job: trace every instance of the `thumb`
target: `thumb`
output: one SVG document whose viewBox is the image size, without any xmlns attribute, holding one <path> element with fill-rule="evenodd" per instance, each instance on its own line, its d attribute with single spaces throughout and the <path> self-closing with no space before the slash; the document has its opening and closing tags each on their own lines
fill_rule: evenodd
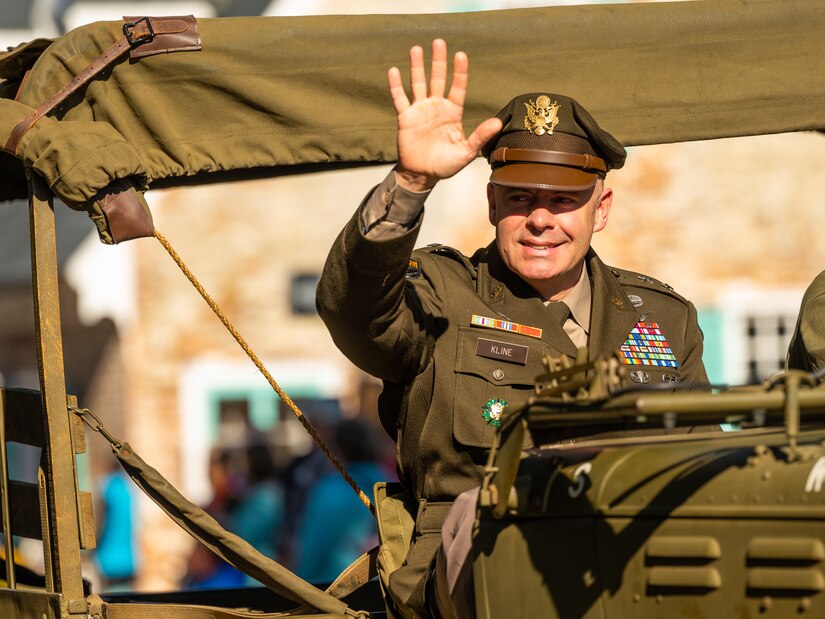
<svg viewBox="0 0 825 619">
<path fill-rule="evenodd" d="M 482 122 L 467 139 L 467 146 L 475 152 L 480 150 L 484 145 L 502 129 L 503 124 L 500 118 L 494 117 Z"/>
</svg>

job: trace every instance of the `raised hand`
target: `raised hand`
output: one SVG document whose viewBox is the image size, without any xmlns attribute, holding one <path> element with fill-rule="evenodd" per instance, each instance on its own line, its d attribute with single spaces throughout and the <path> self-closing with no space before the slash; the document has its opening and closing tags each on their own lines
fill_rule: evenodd
<svg viewBox="0 0 825 619">
<path fill-rule="evenodd" d="M 468 77 L 468 59 L 466 53 L 458 52 L 454 55 L 453 78 L 447 98 L 445 94 L 447 67 L 447 45 L 441 38 L 432 42 L 433 55 L 428 94 L 422 47 L 414 46 L 410 51 L 411 89 L 412 101 L 407 97 L 398 67 L 392 67 L 388 72 L 389 88 L 398 117 L 398 162 L 396 169 L 399 184 L 411 190 L 420 191 L 432 188 L 439 180 L 453 176 L 473 160 L 482 146 L 502 128 L 499 118 L 490 118 L 483 122 L 465 139 L 462 120 Z"/>
</svg>

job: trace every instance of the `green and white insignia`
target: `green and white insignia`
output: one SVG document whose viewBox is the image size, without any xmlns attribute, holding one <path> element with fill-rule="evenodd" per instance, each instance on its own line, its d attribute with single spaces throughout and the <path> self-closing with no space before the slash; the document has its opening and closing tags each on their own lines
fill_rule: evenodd
<svg viewBox="0 0 825 619">
<path fill-rule="evenodd" d="M 498 428 L 500 424 L 500 418 L 504 409 L 508 404 L 508 402 L 498 398 L 494 398 L 489 400 L 482 408 L 482 415 L 486 423 L 496 428 Z"/>
</svg>

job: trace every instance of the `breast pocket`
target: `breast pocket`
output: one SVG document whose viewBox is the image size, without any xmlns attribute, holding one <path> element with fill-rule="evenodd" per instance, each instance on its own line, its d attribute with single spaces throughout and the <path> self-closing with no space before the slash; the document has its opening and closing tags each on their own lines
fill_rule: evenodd
<svg viewBox="0 0 825 619">
<path fill-rule="evenodd" d="M 493 416 L 502 403 L 506 403 L 504 409 L 522 404 L 534 393 L 535 377 L 542 372 L 541 359 L 547 348 L 540 340 L 496 331 L 486 331 L 462 326 L 459 331 L 455 369 L 456 381 L 453 408 L 453 432 L 455 440 L 463 446 L 489 448 L 497 429 L 485 420 L 485 411 L 488 417 Z"/>
</svg>

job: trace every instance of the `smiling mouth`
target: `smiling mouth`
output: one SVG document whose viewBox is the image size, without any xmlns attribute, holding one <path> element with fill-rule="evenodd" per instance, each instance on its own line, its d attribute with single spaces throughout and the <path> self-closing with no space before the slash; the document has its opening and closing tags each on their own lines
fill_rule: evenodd
<svg viewBox="0 0 825 619">
<path fill-rule="evenodd" d="M 529 249 L 539 251 L 550 250 L 559 247 L 562 243 L 538 243 L 526 241 L 520 241 L 521 245 Z"/>
</svg>

